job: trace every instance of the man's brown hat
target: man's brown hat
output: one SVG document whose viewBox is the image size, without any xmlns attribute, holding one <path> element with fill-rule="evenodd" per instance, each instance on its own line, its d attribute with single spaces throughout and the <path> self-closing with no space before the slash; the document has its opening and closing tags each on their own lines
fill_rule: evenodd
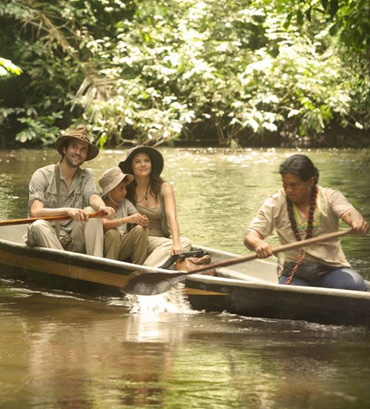
<svg viewBox="0 0 370 409">
<path fill-rule="evenodd" d="M 87 143 L 89 146 L 88 153 L 86 159 L 86 161 L 94 159 L 99 153 L 99 148 L 95 145 L 91 143 L 87 131 L 85 127 L 79 127 L 72 130 L 65 134 L 64 134 L 57 138 L 56 143 L 56 148 L 58 152 L 62 155 L 64 155 L 63 148 L 67 140 L 71 139 L 75 139 Z"/>
</svg>

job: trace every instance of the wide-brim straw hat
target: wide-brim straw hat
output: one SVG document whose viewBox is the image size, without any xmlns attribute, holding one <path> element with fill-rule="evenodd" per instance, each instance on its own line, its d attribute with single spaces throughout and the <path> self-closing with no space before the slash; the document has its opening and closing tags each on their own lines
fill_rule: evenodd
<svg viewBox="0 0 370 409">
<path fill-rule="evenodd" d="M 134 179 L 134 176 L 131 174 L 124 174 L 119 167 L 114 167 L 105 171 L 99 180 L 99 184 L 102 189 L 102 197 L 106 196 L 109 192 L 119 185 L 124 179 L 127 179 L 127 184 L 131 183 Z"/>
<path fill-rule="evenodd" d="M 152 167 L 152 171 L 156 172 L 158 176 L 162 173 L 164 166 L 164 160 L 162 154 L 156 149 L 152 147 L 142 146 L 144 145 L 139 145 L 132 148 L 127 151 L 126 159 L 118 164 L 121 169 L 123 173 L 127 173 L 132 172 L 132 160 L 135 155 L 141 152 L 148 154 L 151 160 Z"/>
<path fill-rule="evenodd" d="M 64 155 L 63 148 L 66 142 L 71 139 L 75 139 L 87 143 L 89 146 L 88 153 L 86 159 L 88 161 L 94 159 L 99 153 L 99 149 L 96 145 L 92 144 L 88 135 L 87 131 L 85 127 L 79 127 L 72 130 L 67 133 L 62 135 L 57 138 L 56 143 L 56 148 L 59 153 L 63 156 Z"/>
</svg>

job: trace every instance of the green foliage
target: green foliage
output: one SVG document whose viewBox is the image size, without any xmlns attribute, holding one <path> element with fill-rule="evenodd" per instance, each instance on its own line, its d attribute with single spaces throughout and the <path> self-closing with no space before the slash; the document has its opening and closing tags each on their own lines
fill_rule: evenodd
<svg viewBox="0 0 370 409">
<path fill-rule="evenodd" d="M 24 130 L 18 133 L 16 137 L 16 140 L 22 143 L 31 142 L 41 142 L 44 146 L 50 145 L 55 143 L 55 140 L 59 133 L 59 130 L 54 124 L 56 120 L 62 118 L 63 112 L 53 113 L 45 117 L 37 117 L 37 119 L 32 118 L 35 116 L 30 111 L 28 117 L 19 118 L 19 122 L 20 122 L 28 126 Z"/>
<path fill-rule="evenodd" d="M 275 143 L 279 143 L 278 133 L 289 139 L 299 136 L 320 137 L 333 119 L 345 124 L 351 123 L 351 91 L 354 85 L 351 72 L 347 71 L 336 52 L 337 44 L 327 34 L 328 26 L 319 20 L 316 25 L 322 30 L 314 35 L 309 29 L 301 30 L 292 25 L 285 27 L 285 15 L 277 15 L 274 9 L 255 2 L 253 7 L 245 8 L 245 2 L 222 3 L 213 1 L 162 2 L 147 1 L 139 3 L 134 19 L 117 24 L 116 47 L 111 47 L 111 37 L 99 43 L 96 56 L 101 55 L 100 61 L 106 57 L 107 49 L 111 49 L 111 62 L 81 87 L 78 94 L 79 100 L 85 111 L 84 118 L 94 123 L 99 133 L 106 129 L 117 144 L 127 142 L 134 134 L 136 142 L 145 143 L 152 142 L 159 143 L 190 135 L 199 129 L 212 128 L 220 143 L 228 144 L 234 139 L 248 143 L 276 137 Z M 104 96 L 99 88 L 104 81 Z"/>
<path fill-rule="evenodd" d="M 51 144 L 61 129 L 80 122 L 88 123 L 101 147 L 105 145 L 117 146 L 129 143 L 162 144 L 178 139 L 190 140 L 216 136 L 220 144 L 230 144 L 236 140 L 243 144 L 282 144 L 307 136 L 318 143 L 325 143 L 324 133 L 335 127 L 365 130 L 370 129 L 369 106 L 369 77 L 363 74 L 364 59 L 358 54 L 347 54 L 343 45 L 351 42 L 346 38 L 350 21 L 359 23 L 357 39 L 352 46 L 363 49 L 366 37 L 367 17 L 360 16 L 358 4 L 347 0 L 280 0 L 272 2 L 266 0 L 222 2 L 211 0 L 166 0 L 159 2 L 152 0 L 121 1 L 115 0 L 55 0 L 44 3 L 26 0 L 5 0 L 0 6 L 0 44 L 12 45 L 0 52 L 22 67 L 23 73 L 15 82 L 17 101 L 6 100 L 0 110 L 3 126 L 15 117 L 20 125 L 17 142 Z M 364 9 L 368 5 L 360 0 Z"/>
<path fill-rule="evenodd" d="M 17 111 L 18 133 L 16 137 L 17 141 L 50 144 L 60 132 L 60 128 L 67 128 L 72 121 L 80 117 L 80 109 L 74 109 L 75 95 L 81 83 L 90 70 L 92 55 L 89 46 L 92 37 L 88 29 L 99 20 L 95 13 L 106 14 L 102 24 L 109 23 L 112 13 L 109 6 L 113 1 L 50 1 L 45 3 L 36 1 L 21 0 L 15 1 L 5 0 L 0 6 L 0 23 L 3 28 L 0 32 L 0 42 L 3 46 L 2 54 L 11 56 L 23 70 L 23 75 L 13 83 L 13 93 L 9 93 L 9 89 L 4 89 L 4 106 L 17 104 L 24 108 Z M 2 126 L 6 127 L 12 116 L 7 115 Z M 116 11 L 122 6 L 121 2 L 114 1 Z M 107 31 L 99 30 L 104 36 Z M 15 102 L 13 94 L 18 95 Z"/>
</svg>

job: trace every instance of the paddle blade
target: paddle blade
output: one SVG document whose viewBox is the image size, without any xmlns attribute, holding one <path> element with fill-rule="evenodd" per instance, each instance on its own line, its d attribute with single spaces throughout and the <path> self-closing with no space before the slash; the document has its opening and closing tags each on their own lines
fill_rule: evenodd
<svg viewBox="0 0 370 409">
<path fill-rule="evenodd" d="M 122 287 L 122 291 L 127 294 L 140 295 L 148 296 L 161 294 L 171 289 L 181 278 L 185 278 L 184 272 L 165 273 L 157 272 L 135 272 L 130 275 L 128 282 Z"/>
</svg>

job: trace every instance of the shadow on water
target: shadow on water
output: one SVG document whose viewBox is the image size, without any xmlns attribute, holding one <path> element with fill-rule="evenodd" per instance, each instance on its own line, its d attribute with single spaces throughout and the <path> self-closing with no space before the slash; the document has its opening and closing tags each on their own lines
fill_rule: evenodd
<svg viewBox="0 0 370 409">
<path fill-rule="evenodd" d="M 301 322 L 255 319 L 227 314 L 194 312 L 177 293 L 156 299 L 88 299 L 65 293 L 33 291 L 11 281 L 0 281 L 0 407 L 8 409 L 19 408 L 78 408 L 208 408 L 289 409 L 304 408 L 353 409 L 369 407 L 370 351 L 369 329 L 312 324 Z M 164 148 L 165 163 L 164 178 L 174 185 L 182 233 L 197 243 L 241 254 L 245 253 L 242 242 L 246 227 L 264 199 L 280 188 L 279 165 L 290 152 L 271 150 L 174 149 Z M 53 150 L 22 151 L 0 151 L 1 196 L 0 213 L 2 218 L 24 218 L 27 213 L 27 187 L 31 173 L 43 164 L 55 163 L 59 158 Z M 339 188 L 365 216 L 370 220 L 370 198 L 369 169 L 357 170 L 358 152 L 337 150 L 308 152 L 321 172 L 321 185 Z M 350 261 L 370 278 L 369 237 L 345 237 L 342 244 Z M 97 178 L 109 167 L 123 159 L 124 151 L 105 151 L 89 164 Z M 277 244 L 275 235 L 270 242 Z"/>
</svg>

